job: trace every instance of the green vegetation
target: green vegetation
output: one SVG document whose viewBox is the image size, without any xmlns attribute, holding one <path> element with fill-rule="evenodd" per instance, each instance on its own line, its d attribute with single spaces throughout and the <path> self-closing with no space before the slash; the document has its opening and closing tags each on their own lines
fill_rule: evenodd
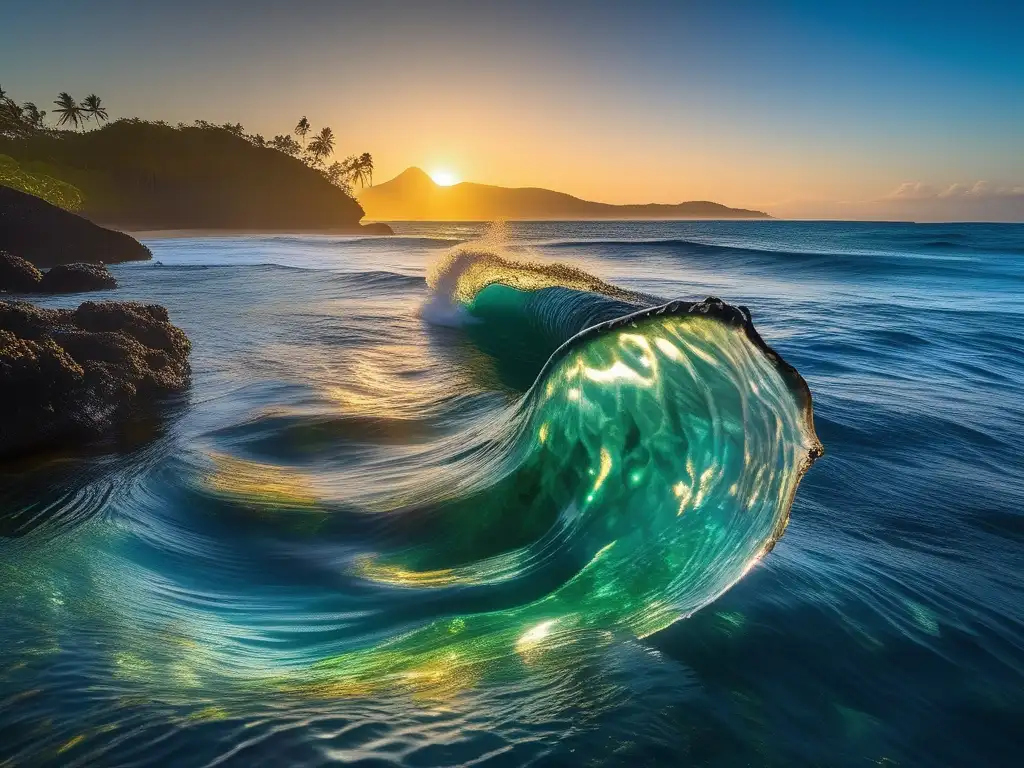
<svg viewBox="0 0 1024 768">
<path fill-rule="evenodd" d="M 96 221 L 124 228 L 268 228 L 353 226 L 364 214 L 352 196 L 353 186 L 372 184 L 373 160 L 369 152 L 328 163 L 335 150 L 336 138 L 330 126 L 316 131 L 304 115 L 293 130 L 301 143 L 288 134 L 276 135 L 269 141 L 259 134 L 247 134 L 240 123 L 217 125 L 201 120 L 176 125 L 123 118 L 109 123 L 108 111 L 100 97 L 92 93 L 80 102 L 65 91 L 54 101 L 54 126 L 47 125 L 47 114 L 31 102 L 19 104 L 0 87 L 0 184 L 26 191 L 69 210 L 77 210 Z"/>
<path fill-rule="evenodd" d="M 72 185 L 44 173 L 20 167 L 19 163 L 12 157 L 0 153 L 0 185 L 7 186 L 43 199 L 52 204 L 69 211 L 77 211 L 82 208 L 83 197 L 81 191 Z"/>
</svg>

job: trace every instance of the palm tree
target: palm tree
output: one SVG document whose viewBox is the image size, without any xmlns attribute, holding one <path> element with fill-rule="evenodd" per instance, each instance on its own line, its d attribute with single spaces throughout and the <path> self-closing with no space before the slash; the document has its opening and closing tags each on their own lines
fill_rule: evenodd
<svg viewBox="0 0 1024 768">
<path fill-rule="evenodd" d="M 98 126 L 100 122 L 109 120 L 107 110 L 102 106 L 100 97 L 94 94 L 90 94 L 80 105 L 84 116 L 84 120 L 92 119 L 96 120 Z"/>
<path fill-rule="evenodd" d="M 359 158 L 354 156 L 350 156 L 344 160 L 344 174 L 349 185 L 353 187 L 358 183 L 361 187 L 365 187 L 366 181 L 366 176 Z"/>
<path fill-rule="evenodd" d="M 326 127 L 310 141 L 307 151 L 311 156 L 313 165 L 318 166 L 322 163 L 324 159 L 333 153 L 335 140 L 331 127 Z"/>
<path fill-rule="evenodd" d="M 362 171 L 362 175 L 368 178 L 370 187 L 373 185 L 373 174 L 374 166 L 372 156 L 372 154 L 363 152 L 360 156 L 358 161 Z"/>
<path fill-rule="evenodd" d="M 372 186 L 373 158 L 369 153 L 364 153 L 358 157 L 350 156 L 342 164 L 344 177 L 349 185 L 353 186 L 358 183 L 361 187 L 365 187 L 368 181 Z"/>
<path fill-rule="evenodd" d="M 70 123 L 76 128 L 83 122 L 83 110 L 72 96 L 66 92 L 60 92 L 58 99 L 53 102 L 58 108 L 54 111 L 62 116 L 58 119 L 58 126 L 62 126 Z"/>
<path fill-rule="evenodd" d="M 311 126 L 305 115 L 299 120 L 293 132 L 302 139 L 302 146 L 305 147 L 305 138 L 311 128 Z"/>
<path fill-rule="evenodd" d="M 35 129 L 42 129 L 44 126 L 45 111 L 40 111 L 36 105 L 32 102 L 26 102 L 22 105 L 24 120 Z"/>
<path fill-rule="evenodd" d="M 354 183 L 354 173 L 357 161 L 354 156 L 348 156 L 339 163 L 334 163 L 333 166 L 337 166 L 339 179 L 343 181 L 345 185 L 351 187 Z"/>
</svg>

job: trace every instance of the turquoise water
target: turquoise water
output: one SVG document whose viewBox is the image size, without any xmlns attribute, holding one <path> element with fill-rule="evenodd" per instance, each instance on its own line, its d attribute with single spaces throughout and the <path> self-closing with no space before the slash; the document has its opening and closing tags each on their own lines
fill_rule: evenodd
<svg viewBox="0 0 1024 768">
<path fill-rule="evenodd" d="M 19 765 L 275 765 L 347 762 L 369 765 L 1011 765 L 1020 753 L 1024 681 L 1024 471 L 1021 454 L 1024 287 L 1024 226 L 680 221 L 671 223 L 404 224 L 395 238 L 254 237 L 152 240 L 155 262 L 112 267 L 122 286 L 108 297 L 160 302 L 193 341 L 194 386 L 158 420 L 141 420 L 90 452 L 48 457 L 0 473 L 0 760 Z M 708 295 L 749 309 L 756 332 L 741 311 L 700 303 Z"/>
</svg>

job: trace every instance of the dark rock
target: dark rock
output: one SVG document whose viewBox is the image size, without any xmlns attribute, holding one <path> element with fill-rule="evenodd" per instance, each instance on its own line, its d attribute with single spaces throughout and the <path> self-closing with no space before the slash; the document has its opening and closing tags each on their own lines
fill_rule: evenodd
<svg viewBox="0 0 1024 768">
<path fill-rule="evenodd" d="M 148 305 L 137 302 L 84 302 L 74 313 L 74 322 L 77 327 L 90 332 L 125 332 L 150 350 L 166 352 L 172 359 L 187 355 L 190 344 L 184 332 L 169 323 L 167 309 L 158 305 Z"/>
<path fill-rule="evenodd" d="M 33 292 L 39 290 L 39 283 L 43 275 L 36 267 L 26 260 L 0 250 L 0 292 Z"/>
<path fill-rule="evenodd" d="M 0 458 L 12 458 L 57 444 L 96 437 L 160 396 L 184 390 L 188 385 L 190 344 L 184 333 L 167 321 L 167 311 L 160 306 L 128 302 L 87 302 L 75 310 L 45 310 L 24 302 L 0 302 Z"/>
<path fill-rule="evenodd" d="M 38 267 L 84 262 L 91 263 L 115 263 L 152 258 L 149 249 L 127 234 L 104 228 L 39 198 L 5 186 L 0 186 L 0 249 L 25 259 Z"/>
<path fill-rule="evenodd" d="M 72 293 L 117 288 L 117 282 L 104 265 L 99 264 L 74 263 L 55 266 L 43 275 L 38 290 L 45 293 Z"/>
<path fill-rule="evenodd" d="M 373 235 L 393 235 L 394 233 L 393 229 L 388 224 L 381 222 L 372 222 L 359 225 L 360 234 Z"/>
<path fill-rule="evenodd" d="M 55 328 L 71 325 L 73 311 L 67 310 L 45 309 L 23 301 L 0 301 L 0 329 L 6 330 L 23 339 L 38 340 L 48 337 Z"/>
</svg>

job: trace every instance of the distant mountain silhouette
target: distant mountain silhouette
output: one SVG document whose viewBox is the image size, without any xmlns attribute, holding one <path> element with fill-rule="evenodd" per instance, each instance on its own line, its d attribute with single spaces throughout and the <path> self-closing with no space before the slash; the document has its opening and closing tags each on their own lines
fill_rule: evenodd
<svg viewBox="0 0 1024 768">
<path fill-rule="evenodd" d="M 771 218 L 761 211 L 732 208 L 710 201 L 695 201 L 671 204 L 614 205 L 583 200 L 564 193 L 538 188 L 511 188 L 465 182 L 446 187 L 437 185 L 422 169 L 412 167 L 390 181 L 364 189 L 357 197 L 368 219 L 381 221 L 424 220 L 443 220 L 466 221 L 503 219 L 520 220 L 611 219 L 678 219 Z"/>
</svg>

